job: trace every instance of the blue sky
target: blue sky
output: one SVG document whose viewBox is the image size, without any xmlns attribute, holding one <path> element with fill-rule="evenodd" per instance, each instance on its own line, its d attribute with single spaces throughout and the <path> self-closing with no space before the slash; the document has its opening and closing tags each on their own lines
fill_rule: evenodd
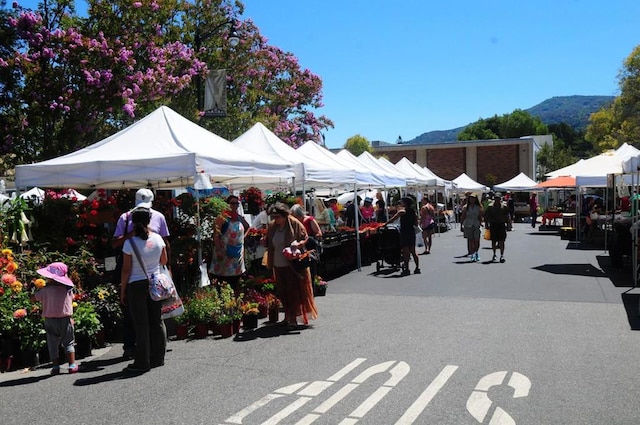
<svg viewBox="0 0 640 425">
<path fill-rule="evenodd" d="M 334 120 L 335 128 L 325 132 L 327 147 L 340 148 L 349 137 L 359 134 L 370 140 L 393 142 L 400 136 L 408 141 L 425 132 L 455 128 L 485 118 L 531 107 L 553 96 L 618 94 L 617 76 L 624 60 L 640 42 L 640 2 L 636 0 L 620 0 L 605 2 L 594 0 L 544 0 L 530 1 L 496 0 L 406 1 L 372 0 L 245 0 L 245 18 L 251 18 L 270 43 L 296 55 L 302 65 L 323 79 L 324 107 L 315 112 Z M 35 7 L 38 1 L 19 1 L 24 7 Z"/>
<path fill-rule="evenodd" d="M 640 42 L 640 3 L 636 0 L 619 0 L 607 2 L 592 0 L 547 0 L 527 1 L 499 0 L 405 1 L 371 0 L 278 1 L 245 0 L 245 17 L 253 20 L 270 43 L 296 55 L 302 65 L 323 78 L 324 107 L 318 111 L 335 121 L 335 128 L 326 132 L 326 145 L 332 148 L 341 147 L 349 137 L 359 134 L 371 140 L 394 142 L 400 136 L 405 140 L 410 140 L 425 132 L 455 128 L 485 118 L 531 107 L 553 96 L 584 95 L 618 95 L 617 76 L 624 60 Z"/>
</svg>

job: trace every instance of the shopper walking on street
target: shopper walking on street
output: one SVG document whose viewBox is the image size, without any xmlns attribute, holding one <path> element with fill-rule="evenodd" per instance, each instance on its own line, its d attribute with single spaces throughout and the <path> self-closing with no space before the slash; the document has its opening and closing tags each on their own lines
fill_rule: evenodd
<svg viewBox="0 0 640 425">
<path fill-rule="evenodd" d="M 504 254 L 507 227 L 510 227 L 511 223 L 510 213 L 508 207 L 502 204 L 500 196 L 495 195 L 493 204 L 489 206 L 485 212 L 485 227 L 490 230 L 491 239 L 493 254 L 492 261 L 496 261 L 496 250 L 500 249 L 500 262 L 505 263 Z"/>
<path fill-rule="evenodd" d="M 393 222 L 399 218 L 400 224 L 400 244 L 402 252 L 403 264 L 402 276 L 406 276 L 410 274 L 409 267 L 409 260 L 412 255 L 415 265 L 414 274 L 420 274 L 419 259 L 415 249 L 416 241 L 416 233 L 415 228 L 417 225 L 417 215 L 413 206 L 413 201 L 410 197 L 405 197 L 400 200 L 400 207 L 396 213 L 385 225 Z"/>
<path fill-rule="evenodd" d="M 536 223 L 537 219 L 537 211 L 538 207 L 537 196 L 535 193 L 532 193 L 529 202 L 529 206 L 531 221 L 531 228 L 535 228 Z"/>
<path fill-rule="evenodd" d="M 461 218 L 464 228 L 464 236 L 468 243 L 468 247 L 471 258 L 471 262 L 479 262 L 480 260 L 479 254 L 480 240 L 480 229 L 483 218 L 483 211 L 475 194 L 470 194 L 467 198 L 467 202 L 463 209 Z"/>
<path fill-rule="evenodd" d="M 420 225 L 422 229 L 422 237 L 424 244 L 425 250 L 423 254 L 429 254 L 432 246 L 432 236 L 434 232 L 436 226 L 435 219 L 435 209 L 426 196 L 422 198 L 422 205 L 420 209 Z"/>
</svg>

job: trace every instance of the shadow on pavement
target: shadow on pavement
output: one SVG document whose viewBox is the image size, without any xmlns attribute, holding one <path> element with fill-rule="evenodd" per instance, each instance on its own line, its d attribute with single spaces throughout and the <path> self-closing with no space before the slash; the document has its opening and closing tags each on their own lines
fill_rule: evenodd
<svg viewBox="0 0 640 425">
<path fill-rule="evenodd" d="M 640 295 L 636 293 L 628 293 L 626 292 L 621 294 L 622 299 L 627 315 L 629 323 L 631 330 L 640 330 L 639 304 L 640 300 Z"/>
<path fill-rule="evenodd" d="M 603 255 L 601 256 L 596 256 L 596 259 L 601 269 L 604 271 L 615 287 L 633 287 L 633 277 L 630 268 L 622 268 L 616 267 L 611 264 L 611 258 L 607 255 Z"/>
<path fill-rule="evenodd" d="M 32 384 L 51 377 L 48 373 L 47 375 L 33 376 L 25 377 L 13 380 L 0 382 L 0 387 L 10 387 L 15 386 Z"/>
<path fill-rule="evenodd" d="M 285 325 L 279 324 L 274 324 L 270 325 L 262 326 L 252 330 L 246 330 L 235 335 L 233 339 L 235 341 L 241 342 L 254 340 L 258 338 L 270 338 L 294 334 L 299 334 L 301 329 L 306 329 L 302 326 L 293 328 L 293 329 Z"/>
<path fill-rule="evenodd" d="M 607 277 L 607 275 L 589 263 L 583 264 L 547 264 L 535 267 L 533 269 L 555 274 L 560 274 L 595 277 Z"/>
</svg>

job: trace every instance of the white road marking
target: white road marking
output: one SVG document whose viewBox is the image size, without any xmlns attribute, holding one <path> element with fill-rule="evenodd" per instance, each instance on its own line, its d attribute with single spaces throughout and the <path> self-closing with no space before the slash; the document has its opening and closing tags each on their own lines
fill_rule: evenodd
<svg viewBox="0 0 640 425">
<path fill-rule="evenodd" d="M 282 420 L 286 418 L 297 410 L 309 401 L 311 400 L 311 398 L 305 397 L 300 397 L 286 407 L 282 409 L 266 421 L 260 425 L 276 425 Z"/>
<path fill-rule="evenodd" d="M 432 382 L 405 412 L 399 420 L 394 425 L 408 425 L 413 424 L 418 417 L 424 410 L 440 389 L 445 385 L 448 380 L 458 368 L 459 366 L 447 365 Z"/>
</svg>

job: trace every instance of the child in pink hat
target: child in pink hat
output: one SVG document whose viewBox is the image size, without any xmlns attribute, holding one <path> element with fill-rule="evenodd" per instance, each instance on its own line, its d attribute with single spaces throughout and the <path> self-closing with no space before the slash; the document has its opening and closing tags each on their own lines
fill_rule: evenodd
<svg viewBox="0 0 640 425">
<path fill-rule="evenodd" d="M 60 371 L 58 354 L 60 344 L 64 347 L 69 365 L 67 370 L 71 374 L 78 372 L 78 367 L 75 362 L 75 347 L 74 328 L 72 319 L 73 309 L 73 283 L 68 276 L 68 266 L 61 262 L 54 262 L 36 272 L 47 279 L 46 285 L 35 292 L 34 298 L 42 304 L 42 315 L 44 319 L 44 325 L 47 337 L 47 344 L 53 367 L 50 375 L 58 375 Z"/>
</svg>

